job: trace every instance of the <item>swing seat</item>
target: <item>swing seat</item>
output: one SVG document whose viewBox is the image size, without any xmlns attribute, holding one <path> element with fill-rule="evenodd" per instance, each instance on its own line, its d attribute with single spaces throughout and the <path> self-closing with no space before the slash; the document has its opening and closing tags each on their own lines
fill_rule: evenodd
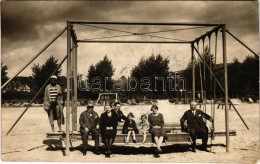
<svg viewBox="0 0 260 164">
<path fill-rule="evenodd" d="M 225 104 L 224 102 L 220 101 L 216 103 L 218 104 L 217 108 L 218 110 L 221 105 L 222 110 L 224 108 Z M 229 111 L 231 108 L 231 103 L 228 103 Z"/>
<path fill-rule="evenodd" d="M 166 131 L 168 136 L 167 143 L 168 144 L 185 143 L 189 143 L 191 142 L 190 138 L 190 134 L 186 132 L 181 132 L 181 127 L 173 124 L 166 124 L 164 128 Z M 126 138 L 127 134 L 122 134 L 122 127 L 123 126 L 119 125 L 117 130 L 118 130 L 114 143 L 122 145 L 121 144 L 125 145 L 125 136 Z M 47 138 L 56 139 L 65 139 L 66 137 L 66 133 L 64 132 L 56 132 L 54 133 L 47 133 L 46 136 Z M 70 131 L 70 139 L 81 139 L 81 135 L 79 131 Z M 146 141 L 145 143 L 153 144 L 152 140 L 152 136 L 149 132 L 147 135 Z M 141 143 L 143 138 L 143 135 L 141 134 L 136 134 L 137 143 Z M 215 132 L 215 136 L 225 136 L 226 133 L 224 132 Z M 236 131 L 232 130 L 231 129 L 229 135 L 232 136 L 236 136 Z M 132 138 L 131 136 L 129 142 L 132 143 Z M 209 130 L 209 137 L 211 137 L 211 134 Z M 100 141 L 102 141 L 101 138 L 101 134 L 100 137 Z M 91 138 L 90 136 L 89 140 Z"/>
</svg>

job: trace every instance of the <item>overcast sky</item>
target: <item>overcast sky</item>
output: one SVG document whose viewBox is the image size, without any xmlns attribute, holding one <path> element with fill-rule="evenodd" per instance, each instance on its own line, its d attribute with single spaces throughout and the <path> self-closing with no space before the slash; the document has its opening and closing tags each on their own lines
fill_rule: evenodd
<svg viewBox="0 0 260 164">
<path fill-rule="evenodd" d="M 249 1 L 229 2 L 199 2 L 195 1 L 187 2 L 178 2 L 160 1 L 156 2 L 140 1 L 132 1 L 119 2 L 115 1 L 107 2 L 103 1 L 97 2 L 90 1 L 86 2 L 81 1 L 75 2 L 70 1 L 62 2 L 35 2 L 14 2 L 2 2 L 1 9 L 1 26 L 2 33 L 1 38 L 2 44 L 1 59 L 3 64 L 8 66 L 8 77 L 12 76 L 19 69 L 43 47 L 47 43 L 65 27 L 67 20 L 104 21 L 151 22 L 187 22 L 210 23 L 226 23 L 228 28 L 232 33 L 243 41 L 258 54 L 259 41 L 258 3 Z M 137 64 L 141 57 L 146 58 L 152 54 L 160 54 L 170 59 L 170 70 L 175 71 L 180 70 L 185 68 L 190 59 L 190 45 L 154 44 L 108 44 L 92 43 L 84 44 L 80 43 L 78 49 L 78 73 L 86 74 L 90 65 L 94 64 L 100 60 L 106 55 L 111 59 L 116 70 L 114 79 L 122 75 L 128 76 L 131 68 Z M 32 74 L 31 67 L 35 64 L 43 64 L 50 55 L 54 55 L 60 62 L 66 53 L 66 34 L 63 34 L 54 44 L 30 65 L 26 70 L 19 75 L 24 76 L 29 76 Z M 97 38 L 106 36 L 125 35 L 125 33 L 77 25 L 78 26 L 74 26 L 78 39 L 84 39 Z M 193 40 L 208 31 L 210 28 L 188 30 L 177 32 L 169 32 L 153 34 L 157 36 L 186 40 Z M 227 46 L 228 62 L 231 62 L 235 56 L 241 61 L 251 53 L 229 36 L 227 36 Z M 177 27 L 173 27 L 151 26 L 147 27 L 141 26 L 134 27 L 124 26 L 101 26 L 103 27 L 132 32 L 148 32 L 184 28 L 183 26 Z M 137 40 L 160 40 L 169 41 L 171 40 L 144 36 L 129 36 L 131 37 L 116 38 L 112 39 Z M 222 58 L 221 41 L 221 35 L 218 35 L 218 56 L 217 61 L 221 62 Z M 211 40 L 211 48 L 214 52 L 214 47 L 215 35 Z M 66 66 L 64 64 L 62 74 L 66 74 Z M 204 45 L 208 45 L 208 40 L 206 40 Z"/>
</svg>

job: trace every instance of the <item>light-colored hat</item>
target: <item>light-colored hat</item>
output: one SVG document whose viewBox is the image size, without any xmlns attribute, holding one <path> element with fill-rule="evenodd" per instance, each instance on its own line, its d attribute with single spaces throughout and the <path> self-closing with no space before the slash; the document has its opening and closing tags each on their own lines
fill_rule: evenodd
<svg viewBox="0 0 260 164">
<path fill-rule="evenodd" d="M 91 101 L 88 101 L 87 107 L 94 106 L 94 105 L 93 101 L 89 100 Z"/>
<path fill-rule="evenodd" d="M 52 74 L 51 79 L 57 79 L 57 76 L 53 75 Z"/>
</svg>

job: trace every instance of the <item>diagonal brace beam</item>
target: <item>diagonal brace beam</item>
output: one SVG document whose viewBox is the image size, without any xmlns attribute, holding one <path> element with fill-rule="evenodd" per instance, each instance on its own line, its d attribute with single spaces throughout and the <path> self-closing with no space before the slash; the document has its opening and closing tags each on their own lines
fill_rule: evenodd
<svg viewBox="0 0 260 164">
<path fill-rule="evenodd" d="M 2 89 L 8 84 L 17 76 L 29 65 L 39 56 L 55 41 L 67 30 L 67 27 L 65 28 L 55 37 L 46 45 L 29 61 L 21 68 L 23 69 L 21 69 L 11 78 L 5 83 L 1 86 L 1 90 Z"/>
<path fill-rule="evenodd" d="M 23 112 L 12 126 L 9 130 L 6 135 L 8 135 L 12 130 L 18 122 L 29 108 L 34 101 L 40 93 L 48 83 L 51 78 L 52 74 L 53 76 L 61 66 L 66 59 L 67 59 L 67 55 L 66 55 L 59 65 L 57 67 L 49 77 L 47 80 L 37 93 L 34 97 L 30 102 L 29 104 Z"/>
<path fill-rule="evenodd" d="M 259 55 L 251 49 L 240 40 L 236 37 L 228 30 L 225 31 L 236 40 L 246 48 L 251 52 L 257 57 L 259 57 Z"/>
<path fill-rule="evenodd" d="M 224 89 L 221 84 L 218 80 L 215 75 L 210 68 L 203 58 L 200 54 L 196 47 L 194 47 L 194 48 L 201 60 L 203 60 L 206 66 L 210 72 L 210 73 L 214 78 L 223 92 L 224 92 Z M 238 115 L 248 130 L 249 130 L 249 128 L 244 120 L 234 105 L 231 101 L 229 97 L 228 99 L 229 101 L 232 106 L 235 110 Z"/>
</svg>

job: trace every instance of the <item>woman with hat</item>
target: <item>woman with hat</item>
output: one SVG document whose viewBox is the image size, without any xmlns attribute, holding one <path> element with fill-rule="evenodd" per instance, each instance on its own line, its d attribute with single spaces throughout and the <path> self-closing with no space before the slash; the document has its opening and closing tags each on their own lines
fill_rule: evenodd
<svg viewBox="0 0 260 164">
<path fill-rule="evenodd" d="M 164 119 L 162 114 L 160 113 L 158 113 L 158 107 L 157 105 L 153 105 L 151 108 L 152 113 L 148 115 L 148 121 L 150 125 L 150 132 L 152 135 L 156 145 L 157 145 L 157 149 L 156 151 L 160 153 L 161 151 L 162 153 L 161 146 L 161 145 L 164 139 L 167 139 L 167 135 L 165 130 L 163 129 L 164 123 Z"/>
<path fill-rule="evenodd" d="M 118 118 L 116 113 L 114 110 L 113 111 L 109 102 L 106 102 L 104 108 L 105 112 L 101 114 L 100 121 L 100 132 L 102 137 L 102 141 L 105 145 L 106 147 L 106 151 L 105 155 L 106 157 L 110 157 L 111 153 L 111 147 L 113 143 L 117 132 Z"/>
</svg>

